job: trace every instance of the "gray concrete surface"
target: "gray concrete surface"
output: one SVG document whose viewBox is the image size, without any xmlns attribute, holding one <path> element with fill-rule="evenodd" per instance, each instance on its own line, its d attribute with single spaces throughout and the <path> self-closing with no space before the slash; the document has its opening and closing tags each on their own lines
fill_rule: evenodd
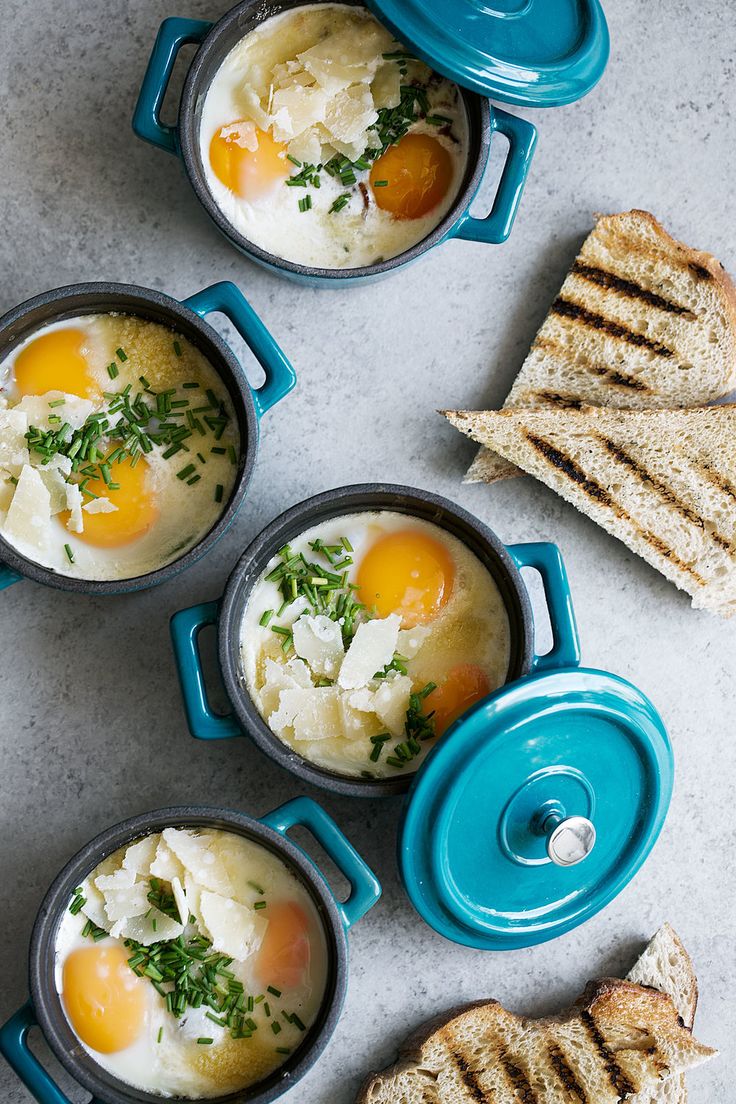
<svg viewBox="0 0 736 1104">
<path fill-rule="evenodd" d="M 26 945 L 36 908 L 51 878 L 76 848 L 112 821 L 172 802 L 220 803 L 260 814 L 303 789 L 243 740 L 207 746 L 187 736 L 169 643 L 168 618 L 185 604 L 216 597 L 243 546 L 277 512 L 307 495 L 342 483 L 386 479 L 439 490 L 479 515 L 506 540 L 554 539 L 567 558 L 587 663 L 631 678 L 650 695 L 667 719 L 678 762 L 675 794 L 664 832 L 643 870 L 611 906 L 576 932 L 536 949 L 496 955 L 462 949 L 433 934 L 414 914 L 398 882 L 393 854 L 399 802 L 368 803 L 320 797 L 377 870 L 384 884 L 383 902 L 352 934 L 352 977 L 344 1016 L 328 1053 L 288 1099 L 304 1104 L 349 1104 L 362 1074 L 391 1060 L 398 1039 L 419 1020 L 461 1000 L 491 996 L 526 1014 L 553 1010 L 576 994 L 587 978 L 626 971 L 640 947 L 664 919 L 672 922 L 693 954 L 700 981 L 699 1035 L 724 1053 L 690 1077 L 691 1104 L 733 1101 L 735 849 L 733 702 L 736 696 L 735 626 L 690 609 L 689 601 L 639 560 L 544 488 L 524 479 L 493 489 L 460 485 L 474 448 L 434 413 L 435 408 L 500 402 L 594 213 L 640 206 L 654 210 L 672 231 L 736 268 L 734 71 L 736 31 L 730 5 L 713 2 L 609 0 L 613 53 L 604 82 L 583 102 L 557 111 L 528 113 L 539 126 L 539 147 L 516 229 L 503 248 L 451 242 L 412 269 L 370 288 L 339 293 L 296 288 L 247 264 L 208 224 L 174 159 L 141 144 L 131 135 L 129 118 L 157 25 L 168 14 L 217 17 L 225 8 L 209 0 L 100 0 L 83 6 L 71 0 L 4 0 L 0 36 L 0 187 L 2 219 L 0 309 L 43 290 L 76 280 L 123 279 L 184 296 L 225 277 L 238 282 L 291 357 L 299 375 L 298 389 L 265 420 L 257 472 L 240 519 L 209 557 L 176 581 L 145 594 L 101 601 L 21 583 L 0 595 L 1 860 L 0 1017 L 26 999 Z M 0 1100 L 22 1104 L 30 1097 L 0 1060 Z"/>
</svg>

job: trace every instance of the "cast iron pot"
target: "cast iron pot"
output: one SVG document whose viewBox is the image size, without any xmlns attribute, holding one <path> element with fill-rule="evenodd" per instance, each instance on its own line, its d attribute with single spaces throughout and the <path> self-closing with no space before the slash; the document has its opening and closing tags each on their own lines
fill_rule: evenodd
<svg viewBox="0 0 736 1104">
<path fill-rule="evenodd" d="M 541 542 L 506 546 L 471 514 L 447 500 L 423 490 L 388 484 L 363 484 L 328 491 L 296 505 L 279 516 L 250 544 L 230 575 L 222 600 L 197 605 L 175 613 L 171 622 L 173 643 L 189 728 L 196 738 L 211 739 L 249 735 L 262 751 L 299 778 L 326 789 L 351 796 L 377 797 L 407 792 L 416 772 L 380 779 L 346 777 L 330 772 L 302 758 L 269 729 L 245 688 L 240 665 L 240 627 L 251 592 L 277 550 L 308 529 L 332 518 L 367 511 L 392 511 L 423 519 L 444 529 L 462 541 L 488 569 L 500 591 L 509 618 L 511 643 L 507 683 L 547 669 L 577 665 L 580 659 L 578 639 L 568 582 L 562 559 L 556 545 Z M 217 625 L 219 658 L 224 684 L 234 712 L 226 716 L 214 713 L 209 703 L 198 645 L 199 632 L 207 625 Z M 534 652 L 534 623 L 528 592 L 519 570 L 524 567 L 535 568 L 541 575 L 553 633 L 553 648 L 541 657 Z"/>
<path fill-rule="evenodd" d="M 0 318 L 0 363 L 14 348 L 34 332 L 51 323 L 81 315 L 115 311 L 147 319 L 177 330 L 202 352 L 225 384 L 237 418 L 241 447 L 235 486 L 216 525 L 194 546 L 173 562 L 151 572 L 130 579 L 99 581 L 67 577 L 30 560 L 0 537 L 0 590 L 23 577 L 61 589 L 100 595 L 123 593 L 138 590 L 166 581 L 203 557 L 234 520 L 246 494 L 257 454 L 259 418 L 292 389 L 297 379 L 289 361 L 239 289 L 231 282 L 219 282 L 180 302 L 156 290 L 125 284 L 100 282 L 71 285 L 50 291 L 24 302 Z M 204 319 L 213 312 L 221 312 L 229 319 L 265 370 L 265 382 L 258 389 L 250 387 L 234 351 Z"/>
<path fill-rule="evenodd" d="M 379 882 L 331 818 L 314 801 L 301 796 L 257 820 L 236 811 L 195 806 L 164 809 L 134 817 L 103 832 L 76 854 L 58 875 L 43 900 L 32 931 L 29 958 L 30 1000 L 0 1030 L 0 1051 L 40 1104 L 72 1104 L 29 1048 L 27 1037 L 30 1028 L 38 1024 L 51 1050 L 68 1073 L 93 1096 L 94 1104 L 160 1104 L 161 1096 L 133 1088 L 101 1068 L 79 1043 L 67 1020 L 54 981 L 56 932 L 78 884 L 107 856 L 138 837 L 170 827 L 206 827 L 234 832 L 267 848 L 281 859 L 309 892 L 323 923 L 328 951 L 328 975 L 324 1001 L 318 1017 L 301 1044 L 278 1070 L 250 1089 L 210 1099 L 215 1104 L 267 1104 L 283 1094 L 307 1072 L 321 1055 L 336 1027 L 345 996 L 348 970 L 347 930 L 377 902 L 381 891 Z M 288 830 L 298 825 L 307 828 L 351 884 L 350 896 L 342 903 L 336 900 L 318 866 L 286 836 Z"/>
<path fill-rule="evenodd" d="M 536 141 L 536 130 L 532 124 L 492 105 L 484 96 L 460 87 L 468 121 L 469 145 L 466 169 L 455 201 L 438 226 L 419 243 L 395 257 L 361 268 L 332 269 L 301 265 L 273 255 L 246 239 L 228 220 L 214 200 L 208 187 L 200 151 L 199 132 L 203 103 L 212 80 L 228 53 L 243 37 L 269 17 L 320 0 L 276 0 L 266 5 L 257 0 L 242 0 L 216 23 L 175 17 L 163 20 L 154 45 L 133 117 L 133 128 L 138 137 L 181 158 L 186 174 L 202 206 L 229 242 L 256 262 L 281 275 L 299 282 L 321 286 L 343 286 L 362 283 L 381 277 L 417 259 L 435 245 L 451 237 L 496 244 L 507 240 L 520 202 Z M 490 214 L 483 219 L 471 216 L 469 210 L 486 170 L 494 130 L 508 138 L 509 148 Z M 159 113 L 179 50 L 191 42 L 200 46 L 189 69 L 180 102 L 176 126 L 162 124 Z M 350 6 L 360 6 L 359 0 L 345 0 Z"/>
</svg>

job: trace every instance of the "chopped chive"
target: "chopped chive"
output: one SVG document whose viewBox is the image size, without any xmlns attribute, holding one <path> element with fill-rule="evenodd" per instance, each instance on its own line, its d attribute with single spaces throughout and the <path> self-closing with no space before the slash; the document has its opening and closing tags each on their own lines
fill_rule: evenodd
<svg viewBox="0 0 736 1104">
<path fill-rule="evenodd" d="M 117 356 L 122 363 L 128 360 L 128 358 L 124 350 L 120 346 L 116 351 Z"/>
<path fill-rule="evenodd" d="M 107 371 L 110 378 L 113 379 L 117 378 L 119 374 L 118 366 L 112 361 L 107 367 Z"/>
<path fill-rule="evenodd" d="M 197 470 L 194 464 L 189 464 L 176 473 L 178 479 L 183 480 L 187 479 L 191 475 Z"/>
<path fill-rule="evenodd" d="M 74 554 L 69 544 L 68 543 L 64 545 L 64 549 L 68 559 L 71 564 L 75 562 Z"/>
<path fill-rule="evenodd" d="M 291 1013 L 290 1019 L 293 1024 L 301 1031 L 305 1031 L 306 1027 L 300 1018 L 296 1013 Z"/>
<path fill-rule="evenodd" d="M 173 347 L 176 357 L 182 357 L 182 351 L 181 346 L 178 340 L 173 340 Z M 184 386 L 187 387 L 186 383 Z"/>
<path fill-rule="evenodd" d="M 260 910 L 266 908 L 268 903 L 264 900 L 255 901 L 253 907 L 256 910 Z M 276 992 L 269 988 L 269 992 Z M 281 995 L 276 993 L 275 995 Z"/>
<path fill-rule="evenodd" d="M 163 1027 L 162 1025 L 159 1029 L 157 1037 L 157 1043 L 161 1043 L 163 1036 Z"/>
<path fill-rule="evenodd" d="M 353 553 L 354 549 L 351 543 L 346 537 L 341 537 L 341 543 L 343 547 L 348 553 Z"/>
<path fill-rule="evenodd" d="M 328 213 L 336 213 L 342 210 L 350 201 L 350 193 L 343 193 L 333 201 Z"/>
<path fill-rule="evenodd" d="M 282 995 L 282 991 L 272 986 L 268 986 L 266 991 L 270 993 L 275 997 L 279 997 Z"/>
<path fill-rule="evenodd" d="M 302 162 L 298 160 L 290 154 L 287 154 L 287 159 L 297 167 L 302 168 Z"/>
<path fill-rule="evenodd" d="M 228 454 L 231 464 L 235 465 L 237 463 L 237 459 L 234 447 L 231 444 L 228 448 Z"/>
<path fill-rule="evenodd" d="M 225 455 L 227 451 L 224 447 L 214 446 L 216 447 L 211 447 L 210 452 L 217 455 Z"/>
<path fill-rule="evenodd" d="M 384 187 L 388 185 L 389 181 L 387 180 L 377 180 L 372 183 L 373 188 Z"/>
<path fill-rule="evenodd" d="M 209 1037 L 200 1037 L 196 1040 L 198 1045 L 210 1045 L 214 1042 L 213 1038 Z"/>
<path fill-rule="evenodd" d="M 54 400 L 48 402 L 49 408 L 55 408 L 61 406 L 65 404 L 65 397 L 60 399 Z"/>
<path fill-rule="evenodd" d="M 186 481 L 189 486 L 193 485 L 197 483 L 202 477 L 198 474 L 191 478 Z"/>
<path fill-rule="evenodd" d="M 259 621 L 260 626 L 267 627 L 274 613 L 274 609 L 267 609 L 262 615 Z M 258 892 L 262 893 L 264 891 L 260 890 Z"/>
<path fill-rule="evenodd" d="M 224 491 L 223 485 L 218 483 L 216 486 L 214 498 L 216 503 L 221 503 L 223 499 Z"/>
<path fill-rule="evenodd" d="M 298 200 L 298 205 L 299 211 L 303 213 L 311 209 L 312 205 L 311 195 L 306 195 Z"/>
<path fill-rule="evenodd" d="M 287 1055 L 291 1053 L 291 1048 L 285 1047 L 276 1047 L 275 1050 L 276 1053 L 283 1054 Z"/>
<path fill-rule="evenodd" d="M 271 1024 L 271 1029 L 275 1035 L 279 1034 L 282 1030 L 281 1025 L 277 1020 L 273 1020 Z"/>
</svg>

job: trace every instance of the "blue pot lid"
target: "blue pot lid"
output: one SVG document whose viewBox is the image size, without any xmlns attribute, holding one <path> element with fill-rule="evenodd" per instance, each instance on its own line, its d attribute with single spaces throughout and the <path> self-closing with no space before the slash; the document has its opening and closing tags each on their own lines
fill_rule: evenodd
<svg viewBox="0 0 736 1104">
<path fill-rule="evenodd" d="M 413 905 L 426 922 L 445 937 L 471 947 L 500 950 L 530 946 L 552 939 L 585 921 L 616 897 L 641 866 L 660 832 L 670 800 L 673 778 L 673 756 L 661 718 L 646 697 L 632 684 L 605 672 L 577 668 L 558 670 L 518 680 L 476 705 L 449 729 L 418 772 L 405 806 L 399 841 L 399 860 L 404 883 Z"/>
<path fill-rule="evenodd" d="M 395 36 L 434 69 L 459 84 L 495 100 L 536 107 L 550 107 L 570 103 L 584 96 L 600 80 L 609 56 L 608 28 L 599 0 L 366 0 L 367 5 Z"/>
</svg>

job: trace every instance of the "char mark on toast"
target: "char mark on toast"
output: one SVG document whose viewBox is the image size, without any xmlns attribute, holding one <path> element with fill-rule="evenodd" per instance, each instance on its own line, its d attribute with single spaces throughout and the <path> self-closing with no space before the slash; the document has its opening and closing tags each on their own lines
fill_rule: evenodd
<svg viewBox="0 0 736 1104">
<path fill-rule="evenodd" d="M 558 1078 L 569 1095 L 573 1093 L 581 1104 L 589 1104 L 585 1091 L 578 1081 L 574 1072 L 569 1065 L 560 1047 L 556 1045 L 549 1045 L 548 1050 L 549 1060 Z"/>
<path fill-rule="evenodd" d="M 703 518 L 692 508 L 682 501 L 670 487 L 660 479 L 651 473 L 620 446 L 602 434 L 597 434 L 598 439 L 603 445 L 614 460 L 625 466 L 640 480 L 644 483 L 648 483 L 665 501 L 675 509 L 688 521 L 700 529 L 704 528 Z M 731 556 L 736 552 L 736 545 L 714 529 L 710 535 L 712 540 Z"/>
<path fill-rule="evenodd" d="M 638 1088 L 632 1083 L 618 1064 L 613 1053 L 608 1046 L 592 1014 L 587 1010 L 582 1010 L 580 1015 L 591 1039 L 603 1062 L 610 1081 L 614 1089 L 618 1094 L 621 1101 L 625 1100 L 626 1096 L 635 1094 Z"/>
<path fill-rule="evenodd" d="M 471 1067 L 462 1053 L 458 1050 L 451 1047 L 449 1051 L 451 1057 L 462 1078 L 463 1082 L 473 1099 L 480 1104 L 494 1104 L 494 1096 L 486 1092 L 481 1085 L 477 1074 Z"/>
<path fill-rule="evenodd" d="M 689 267 L 694 274 L 700 279 L 709 281 L 713 279 L 713 273 L 707 268 L 696 262 L 690 262 Z"/>
<path fill-rule="evenodd" d="M 641 526 L 611 495 L 608 490 L 595 480 L 589 477 L 586 473 L 575 461 L 549 442 L 527 430 L 523 430 L 524 435 L 534 449 L 542 455 L 552 466 L 565 475 L 595 502 L 607 508 L 619 519 L 629 522 L 643 539 L 680 570 L 687 573 L 700 586 L 706 586 L 706 580 L 689 564 L 684 561 L 655 534 Z"/>
<path fill-rule="evenodd" d="M 636 377 L 626 375 L 616 370 L 607 368 L 603 366 L 592 366 L 591 371 L 612 385 L 647 393 L 652 390 L 645 382 Z"/>
<path fill-rule="evenodd" d="M 669 359 L 675 355 L 673 350 L 666 346 L 601 315 L 559 295 L 550 308 L 550 312 L 583 324 L 606 334 L 611 337 L 619 339 L 636 346 L 645 348 L 658 355 Z"/>
<path fill-rule="evenodd" d="M 690 309 L 672 301 L 659 294 L 642 287 L 637 283 L 619 276 L 609 270 L 589 264 L 578 259 L 573 263 L 571 271 L 582 278 L 603 288 L 614 290 L 631 298 L 639 299 L 648 305 L 669 313 L 673 313 L 693 320 L 697 317 Z"/>
<path fill-rule="evenodd" d="M 584 404 L 583 400 L 579 399 L 575 397 L 548 390 L 530 392 L 528 396 L 529 402 L 534 405 L 545 403 L 549 403 L 564 409 L 570 409 L 581 410 Z"/>
<path fill-rule="evenodd" d="M 736 503 L 736 486 L 723 476 L 706 461 L 701 460 L 698 465 L 698 469 L 705 479 Z"/>
<path fill-rule="evenodd" d="M 658 1077 L 663 1080 L 669 1076 L 670 1072 L 670 1067 L 665 1060 L 655 1044 L 647 1048 L 647 1053 L 651 1060 L 657 1072 Z M 684 1028 L 684 1024 L 681 1017 L 678 1016 L 679 1025 Z"/>
<path fill-rule="evenodd" d="M 510 1059 L 507 1054 L 503 1053 L 500 1056 L 500 1062 L 506 1076 L 512 1085 L 520 1104 L 539 1104 L 539 1099 L 523 1070 Z"/>
</svg>

